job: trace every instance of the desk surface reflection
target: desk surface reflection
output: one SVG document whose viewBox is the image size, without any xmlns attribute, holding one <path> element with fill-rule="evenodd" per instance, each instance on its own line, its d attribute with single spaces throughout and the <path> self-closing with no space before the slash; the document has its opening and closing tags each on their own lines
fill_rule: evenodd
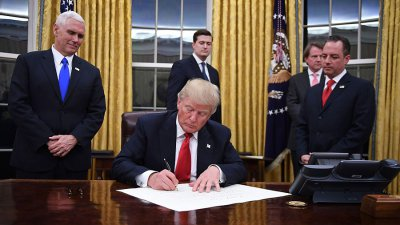
<svg viewBox="0 0 400 225">
<path fill-rule="evenodd" d="M 158 225 L 162 224 L 171 225 L 259 225 L 265 224 L 274 225 L 289 224 L 293 225 L 300 224 L 330 225 L 328 224 L 355 225 L 359 224 L 368 225 L 384 224 L 385 225 L 398 224 L 398 220 L 384 219 L 375 219 L 360 212 L 360 204 L 312 204 L 309 200 L 294 196 L 290 196 L 205 209 L 183 212 L 176 212 L 116 191 L 119 189 L 130 188 L 130 186 L 111 180 L 66 181 L 46 180 L 0 180 L 0 224 L 27 224 L 56 225 L 71 224 L 88 225 L 97 224 L 101 225 L 134 224 Z M 288 192 L 289 183 L 275 183 L 249 182 L 248 185 L 274 190 Z M 305 200 L 309 203 L 307 207 L 295 208 L 289 206 L 285 203 L 291 200 Z"/>
</svg>

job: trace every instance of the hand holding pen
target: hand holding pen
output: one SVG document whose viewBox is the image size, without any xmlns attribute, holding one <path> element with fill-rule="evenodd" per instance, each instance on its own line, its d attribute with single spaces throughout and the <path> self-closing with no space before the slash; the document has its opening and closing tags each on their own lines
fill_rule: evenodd
<svg viewBox="0 0 400 225">
<path fill-rule="evenodd" d="M 177 190 L 176 187 L 177 186 L 179 182 L 173 173 L 172 174 L 171 168 L 167 161 L 164 159 L 165 164 L 167 169 L 165 169 L 160 172 L 158 172 L 151 174 L 148 180 L 148 186 L 149 186 L 154 189 L 159 190 L 169 190 L 167 191 Z"/>
<path fill-rule="evenodd" d="M 164 161 L 166 165 L 166 167 L 168 170 L 168 172 L 169 170 L 172 174 L 173 172 L 167 160 L 164 158 Z M 176 186 L 175 190 L 177 191 L 178 190 Z"/>
</svg>

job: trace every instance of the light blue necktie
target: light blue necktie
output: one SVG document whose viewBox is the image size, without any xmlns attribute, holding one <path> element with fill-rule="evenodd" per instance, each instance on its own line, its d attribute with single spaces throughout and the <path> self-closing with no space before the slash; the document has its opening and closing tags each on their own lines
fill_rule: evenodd
<svg viewBox="0 0 400 225">
<path fill-rule="evenodd" d="M 205 67 L 205 62 L 201 62 L 202 67 L 202 71 L 201 71 L 204 78 L 204 79 L 208 81 L 209 80 L 206 74 Z"/>
<path fill-rule="evenodd" d="M 61 62 L 63 64 L 59 74 L 59 84 L 62 101 L 64 102 L 65 96 L 67 92 L 68 87 L 70 78 L 69 74 L 68 61 L 66 58 L 63 58 Z"/>
</svg>

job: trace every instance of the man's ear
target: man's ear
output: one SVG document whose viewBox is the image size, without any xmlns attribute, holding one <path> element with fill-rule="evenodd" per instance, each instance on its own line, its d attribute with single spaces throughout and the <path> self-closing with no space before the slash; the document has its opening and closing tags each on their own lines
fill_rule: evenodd
<svg viewBox="0 0 400 225">
<path fill-rule="evenodd" d="M 58 31 L 58 29 L 59 29 L 57 25 L 55 23 L 53 26 L 53 33 L 56 38 Z"/>
<path fill-rule="evenodd" d="M 347 55 L 343 58 L 345 59 L 345 63 L 346 65 L 349 61 L 351 57 L 349 53 L 348 55 Z"/>
</svg>

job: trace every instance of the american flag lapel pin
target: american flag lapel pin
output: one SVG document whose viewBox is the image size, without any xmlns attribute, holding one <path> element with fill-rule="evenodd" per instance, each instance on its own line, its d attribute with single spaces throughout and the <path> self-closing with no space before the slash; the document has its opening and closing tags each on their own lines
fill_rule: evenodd
<svg viewBox="0 0 400 225">
<path fill-rule="evenodd" d="M 338 87 L 342 89 L 346 87 L 344 85 L 340 85 L 340 86 Z"/>
<path fill-rule="evenodd" d="M 76 72 L 77 71 L 79 71 L 81 70 L 77 67 L 75 67 Z"/>
</svg>

